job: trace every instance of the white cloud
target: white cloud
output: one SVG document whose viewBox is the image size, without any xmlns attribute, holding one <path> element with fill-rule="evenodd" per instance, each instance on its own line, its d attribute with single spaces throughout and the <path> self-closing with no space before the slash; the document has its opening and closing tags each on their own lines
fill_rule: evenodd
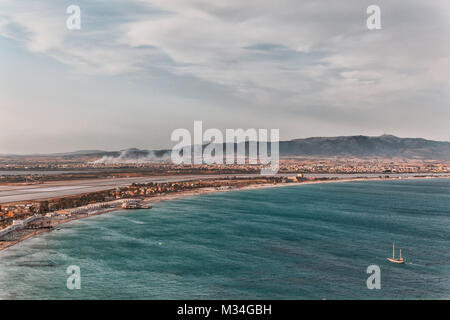
<svg viewBox="0 0 450 320">
<path fill-rule="evenodd" d="M 238 95 L 253 93 L 252 98 L 271 90 L 283 94 L 320 94 L 326 103 L 330 103 L 343 94 L 354 94 L 353 103 L 359 103 L 384 91 L 424 89 L 428 86 L 426 74 L 436 72 L 436 61 L 444 61 L 450 52 L 448 42 L 444 40 L 449 30 L 444 18 L 437 19 L 443 3 L 434 0 L 426 4 L 415 1 L 384 2 L 382 6 L 384 29 L 379 31 L 368 31 L 365 27 L 365 6 L 359 1 L 342 2 L 317 1 L 276 1 L 232 1 L 222 2 L 200 1 L 151 1 L 147 3 L 167 13 L 151 20 L 144 18 L 125 24 L 122 42 L 136 47 L 148 45 L 155 46 L 170 57 L 175 63 L 170 70 L 175 73 L 192 75 L 202 79 L 233 88 Z M 261 44 L 270 44 L 284 47 L 283 51 L 251 50 L 247 48 Z M 264 101 L 272 104 L 280 97 L 274 93 L 272 100 L 264 93 Z M 310 83 L 320 82 L 323 87 L 322 91 L 310 87 Z M 438 65 L 449 71 L 448 66 L 444 63 Z"/>
<path fill-rule="evenodd" d="M 370 31 L 366 28 L 366 9 L 371 1 L 291 0 L 270 1 L 258 0 L 232 0 L 222 1 L 200 0 L 133 0 L 126 3 L 114 0 L 93 2 L 84 0 L 77 1 L 82 10 L 82 31 L 70 31 L 65 28 L 66 15 L 64 4 L 55 5 L 55 1 L 3 0 L 0 9 L 0 35 L 21 41 L 29 51 L 43 53 L 71 67 L 74 71 L 86 74 L 119 75 L 126 74 L 144 76 L 158 69 L 180 79 L 191 78 L 224 89 L 224 95 L 229 94 L 250 108 L 257 108 L 290 116 L 296 112 L 305 118 L 320 119 L 334 116 L 335 121 L 342 121 L 359 110 L 367 110 L 367 118 L 386 112 L 401 120 L 403 114 L 427 99 L 438 105 L 432 107 L 439 113 L 450 101 L 448 93 L 450 88 L 450 43 L 448 39 L 450 5 L 448 1 L 428 0 L 377 1 L 381 8 L 382 30 Z"/>
<path fill-rule="evenodd" d="M 60 47 L 63 43 L 64 37 L 64 30 L 61 26 L 61 22 L 64 22 L 64 16 L 60 14 L 52 7 L 35 1 L 11 0 L 2 0 L 2 4 L 0 8 L 0 34 L 6 37 L 12 38 L 23 42 L 29 50 L 36 52 L 47 52 L 52 49 Z"/>
<path fill-rule="evenodd" d="M 234 89 L 237 94 L 270 90 L 293 94 L 310 90 L 308 83 L 318 81 L 325 86 L 344 79 L 343 84 L 351 91 L 355 85 L 373 85 L 376 81 L 387 80 L 386 75 L 399 75 L 407 70 L 411 77 L 420 77 L 427 73 L 436 75 L 436 61 L 445 61 L 449 48 L 448 41 L 442 44 L 448 25 L 445 20 L 434 20 L 438 10 L 448 9 L 448 5 L 443 5 L 438 1 L 431 1 L 426 5 L 418 5 L 416 10 L 412 8 L 409 1 L 400 1 L 395 4 L 384 2 L 382 8 L 384 28 L 379 31 L 368 31 L 365 27 L 365 5 L 358 1 L 342 3 L 327 1 L 236 1 L 140 0 L 138 4 L 155 10 L 160 14 L 137 14 L 123 11 L 124 19 L 102 28 L 100 21 L 94 25 L 83 23 L 84 29 L 79 35 L 64 28 L 66 15 L 63 7 L 56 7 L 48 2 L 14 0 L 4 0 L 3 8 L 0 12 L 0 30 L 6 30 L 7 24 L 22 29 L 22 40 L 29 50 L 46 53 L 85 72 L 98 72 L 108 74 L 115 74 L 145 71 L 145 62 L 153 63 L 152 59 L 165 55 L 174 62 L 154 66 L 163 68 L 175 74 L 186 74 Z M 344 76 L 363 72 L 378 75 L 370 81 Z M 423 18 L 414 25 L 408 25 L 415 22 L 405 18 L 406 13 Z M 280 46 L 258 50 L 249 48 L 264 44 Z M 90 11 L 82 6 L 83 19 L 89 19 Z M 431 31 L 435 31 L 435 36 L 420 33 Z M 146 46 L 152 46 L 153 50 L 141 50 Z M 438 51 L 429 49 L 438 45 Z M 3 36 L 12 36 L 4 31 Z M 420 38 L 420 42 L 416 43 L 415 37 Z M 410 30 L 405 30 L 405 24 Z"/>
</svg>

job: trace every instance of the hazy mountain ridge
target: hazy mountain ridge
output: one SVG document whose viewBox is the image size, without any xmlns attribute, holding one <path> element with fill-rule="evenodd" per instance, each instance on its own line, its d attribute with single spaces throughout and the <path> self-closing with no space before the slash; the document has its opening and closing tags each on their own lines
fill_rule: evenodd
<svg viewBox="0 0 450 320">
<path fill-rule="evenodd" d="M 388 158 L 399 157 L 403 158 L 438 159 L 450 159 L 450 142 L 445 142 L 428 140 L 421 138 L 401 138 L 391 135 L 384 135 L 376 137 L 364 136 L 358 136 L 322 137 L 317 137 L 280 142 L 280 155 L 317 156 L 343 156 L 366 157 L 384 157 Z"/>
<path fill-rule="evenodd" d="M 281 156 L 330 157 L 353 157 L 364 158 L 371 157 L 390 158 L 423 159 L 450 160 L 450 142 L 428 140 L 421 138 L 401 138 L 391 135 L 384 135 L 375 137 L 369 136 L 359 135 L 355 136 L 319 137 L 313 137 L 302 139 L 296 139 L 288 141 L 280 141 L 279 147 Z M 97 163 L 119 161 L 130 161 L 137 160 L 141 161 L 156 160 L 170 157 L 171 150 L 167 149 L 159 150 L 141 150 L 137 148 L 131 148 L 119 151 L 83 150 L 79 151 L 44 155 L 44 154 L 37 156 L 57 156 L 65 158 L 90 157 L 98 157 Z M 267 148 L 270 150 L 270 143 Z"/>
<path fill-rule="evenodd" d="M 421 138 L 401 138 L 391 135 L 384 135 L 376 137 L 364 136 L 360 135 L 358 136 L 318 137 L 314 137 L 303 139 L 298 139 L 287 141 L 281 141 L 279 145 L 280 153 L 281 157 L 290 156 L 321 157 L 354 157 L 365 158 L 369 157 L 419 159 L 427 159 L 450 160 L 450 142 L 445 142 L 428 140 Z M 154 159 L 168 157 L 170 150 L 159 150 L 147 151 L 136 149 L 129 149 L 122 152 L 119 157 L 123 159 L 136 159 L 149 158 Z M 268 148 L 270 151 L 270 143 Z"/>
</svg>

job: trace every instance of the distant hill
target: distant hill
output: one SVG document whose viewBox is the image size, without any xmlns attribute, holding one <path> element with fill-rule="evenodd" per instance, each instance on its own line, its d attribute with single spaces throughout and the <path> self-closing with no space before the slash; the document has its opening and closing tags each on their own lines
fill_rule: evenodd
<svg viewBox="0 0 450 320">
<path fill-rule="evenodd" d="M 425 159 L 450 160 L 450 142 L 435 141 L 418 138 L 401 138 L 391 135 L 384 135 L 375 137 L 359 135 L 357 136 L 315 137 L 285 141 L 281 141 L 279 145 L 281 156 L 313 157 L 324 158 L 333 157 L 386 158 Z M 125 149 L 127 150 L 115 151 L 88 150 L 46 155 L 67 158 L 89 157 L 96 158 L 98 162 L 132 161 L 137 160 L 143 161 L 150 160 L 156 160 L 170 157 L 170 150 L 142 150 L 135 148 Z"/>
<path fill-rule="evenodd" d="M 412 159 L 416 158 L 423 159 L 441 159 L 450 160 L 450 142 L 444 142 L 428 140 L 420 138 L 401 138 L 391 135 L 384 135 L 376 137 L 364 136 L 358 136 L 322 137 L 317 137 L 280 142 L 280 154 L 285 155 L 329 157 L 336 156 L 371 157 L 380 157 L 391 158 L 398 157 Z"/>
</svg>

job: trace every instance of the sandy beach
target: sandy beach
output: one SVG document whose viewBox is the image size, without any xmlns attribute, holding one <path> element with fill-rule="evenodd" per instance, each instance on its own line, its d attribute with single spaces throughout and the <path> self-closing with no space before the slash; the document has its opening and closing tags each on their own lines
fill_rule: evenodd
<svg viewBox="0 0 450 320">
<path fill-rule="evenodd" d="M 304 181 L 295 183 L 261 184 L 253 184 L 240 187 L 220 188 L 207 187 L 194 190 L 189 190 L 167 194 L 161 194 L 154 197 L 143 199 L 143 203 L 150 205 L 161 202 L 178 199 L 186 197 L 198 196 L 212 193 L 259 189 L 296 186 L 305 185 L 329 183 L 337 183 L 361 181 L 376 181 L 399 180 L 427 179 L 450 178 L 450 175 L 448 176 L 417 177 L 397 178 L 378 178 L 380 177 L 369 178 L 365 177 L 361 178 L 350 178 L 323 180 L 318 180 Z M 52 227 L 39 229 L 27 233 L 18 239 L 11 241 L 0 241 L 0 251 L 4 250 L 33 237 L 43 233 L 53 231 L 55 226 L 70 222 L 75 220 L 82 219 L 117 211 L 126 210 L 119 207 L 115 207 L 98 210 L 97 212 L 89 214 L 82 214 L 63 219 L 56 219 L 52 220 Z"/>
</svg>

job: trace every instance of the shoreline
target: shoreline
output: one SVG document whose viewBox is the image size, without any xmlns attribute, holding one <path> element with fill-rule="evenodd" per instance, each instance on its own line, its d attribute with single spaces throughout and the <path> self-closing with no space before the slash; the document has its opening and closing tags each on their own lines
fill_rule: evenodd
<svg viewBox="0 0 450 320">
<path fill-rule="evenodd" d="M 143 199 L 142 203 L 150 205 L 157 203 L 189 197 L 193 197 L 221 192 L 227 192 L 247 190 L 252 190 L 284 187 L 316 184 L 329 183 L 337 183 L 361 181 L 388 181 L 405 180 L 428 179 L 441 179 L 450 178 L 450 176 L 427 176 L 423 177 L 405 177 L 400 179 L 396 177 L 384 178 L 377 177 L 345 178 L 341 179 L 319 180 L 304 181 L 295 183 L 261 184 L 250 184 L 245 186 L 225 189 L 212 187 L 207 187 L 196 190 L 191 190 L 176 192 L 168 194 L 163 194 L 153 197 Z M 83 214 L 64 219 L 55 219 L 51 227 L 39 229 L 23 236 L 19 239 L 10 241 L 0 241 L 0 252 L 43 233 L 54 231 L 56 226 L 76 220 L 83 219 L 117 211 L 123 211 L 127 210 L 120 207 L 114 207 L 100 210 L 97 212 L 90 214 Z"/>
</svg>

